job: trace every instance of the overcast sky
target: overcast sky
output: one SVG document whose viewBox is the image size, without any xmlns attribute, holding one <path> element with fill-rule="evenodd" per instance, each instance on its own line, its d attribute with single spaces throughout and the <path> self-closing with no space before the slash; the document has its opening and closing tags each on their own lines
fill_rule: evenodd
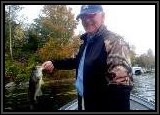
<svg viewBox="0 0 160 115">
<path fill-rule="evenodd" d="M 141 54 L 146 53 L 149 48 L 151 48 L 154 54 L 155 52 L 155 5 L 103 5 L 103 7 L 105 14 L 105 25 L 106 25 L 108 29 L 124 37 L 125 40 L 136 47 L 136 52 L 137 54 Z M 32 22 L 32 20 L 38 16 L 42 7 L 43 6 L 37 5 L 25 5 L 28 7 L 25 7 L 22 11 L 28 18 L 28 22 Z M 71 5 L 69 6 L 73 8 L 72 12 L 75 14 L 76 17 L 80 10 L 80 5 Z M 77 33 L 84 31 L 80 21 L 79 24 L 76 30 L 76 34 Z"/>
</svg>

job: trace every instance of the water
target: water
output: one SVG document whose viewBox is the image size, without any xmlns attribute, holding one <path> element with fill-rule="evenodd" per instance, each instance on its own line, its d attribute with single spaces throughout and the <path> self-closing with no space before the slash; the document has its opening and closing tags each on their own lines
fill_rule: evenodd
<svg viewBox="0 0 160 115">
<path fill-rule="evenodd" d="M 149 74 L 145 74 L 134 76 L 133 75 L 134 83 L 134 87 L 132 91 L 133 94 L 140 96 L 147 99 L 147 100 L 155 102 L 155 74 L 153 73 Z"/>
<path fill-rule="evenodd" d="M 66 104 L 76 98 L 77 98 L 76 92 L 73 83 L 73 81 L 69 81 L 71 82 L 55 83 L 50 83 L 52 82 L 46 83 L 46 81 L 44 85 L 42 85 L 42 91 L 43 95 L 39 97 L 38 98 L 37 108 L 35 111 L 55 111 L 57 110 L 65 104 Z M 30 111 L 29 106 L 29 101 L 27 97 L 28 96 L 27 93 L 28 89 L 26 88 L 22 88 L 16 87 L 14 90 L 10 91 L 6 90 L 5 94 L 4 105 L 4 111 L 10 112 L 11 111 L 17 112 L 21 111 L 22 112 L 26 112 Z"/>
<path fill-rule="evenodd" d="M 53 83 L 46 83 L 42 86 L 42 90 L 43 94 L 42 96 L 38 98 L 37 110 L 35 111 L 55 111 L 57 110 L 64 105 L 76 98 L 77 98 L 77 96 L 74 85 L 74 81 L 69 81 L 71 82 Z M 25 112 L 30 111 L 29 108 L 29 103 L 27 97 L 27 93 L 28 89 L 27 88 L 17 87 L 16 88 L 11 90 L 12 91 L 6 90 L 5 89 L 4 107 L 4 111 L 15 111 L 19 112 L 20 111 Z M 142 96 L 142 97 L 152 101 L 155 101 L 155 74 L 142 74 L 144 75 L 137 76 L 133 76 L 134 82 L 134 87 L 132 91 L 133 94 L 137 95 Z"/>
</svg>

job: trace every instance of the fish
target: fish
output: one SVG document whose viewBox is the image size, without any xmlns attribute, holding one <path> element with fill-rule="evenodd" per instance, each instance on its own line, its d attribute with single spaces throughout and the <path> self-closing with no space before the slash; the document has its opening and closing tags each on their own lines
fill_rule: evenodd
<svg viewBox="0 0 160 115">
<path fill-rule="evenodd" d="M 44 82 L 42 78 L 43 76 L 43 67 L 41 66 L 36 66 L 32 68 L 31 73 L 29 80 L 29 86 L 28 93 L 30 104 L 30 109 L 33 110 L 34 110 L 37 103 L 37 96 L 42 96 L 42 94 L 41 87 L 43 83 L 44 85 Z"/>
</svg>

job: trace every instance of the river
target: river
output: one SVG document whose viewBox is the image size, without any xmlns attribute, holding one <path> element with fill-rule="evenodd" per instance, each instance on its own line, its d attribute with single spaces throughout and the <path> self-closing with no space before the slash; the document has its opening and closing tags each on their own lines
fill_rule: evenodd
<svg viewBox="0 0 160 115">
<path fill-rule="evenodd" d="M 145 98 L 150 101 L 154 101 L 155 103 L 155 73 L 152 73 L 148 74 L 144 74 L 135 76 L 134 74 L 133 78 L 134 82 L 134 87 L 132 91 L 133 94 L 140 96 L 144 98 Z"/>
<path fill-rule="evenodd" d="M 69 81 L 71 82 L 53 83 L 46 83 L 42 86 L 42 90 L 43 94 L 42 96 L 38 98 L 38 102 L 37 111 L 55 111 L 59 109 L 60 107 L 76 98 L 77 97 L 76 92 L 74 85 L 74 81 Z M 4 111 L 10 112 L 11 111 L 19 112 L 19 111 L 23 112 L 27 112 L 30 111 L 29 108 L 29 102 L 27 98 L 27 93 L 28 89 L 23 87 L 17 87 L 11 90 L 6 90 L 5 88 L 4 107 Z M 144 75 L 134 76 L 133 75 L 134 83 L 134 87 L 132 91 L 133 94 L 137 95 L 142 96 L 142 97 L 152 101 L 155 101 L 155 74 L 142 74 Z"/>
</svg>

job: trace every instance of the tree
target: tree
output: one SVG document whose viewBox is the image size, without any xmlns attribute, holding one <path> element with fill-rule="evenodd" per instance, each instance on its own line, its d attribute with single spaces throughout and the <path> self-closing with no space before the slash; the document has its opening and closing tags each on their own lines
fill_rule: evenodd
<svg viewBox="0 0 160 115">
<path fill-rule="evenodd" d="M 137 65 L 145 68 L 148 68 L 148 57 L 145 53 L 143 54 L 138 57 L 136 57 L 136 61 L 135 61 Z"/>
<path fill-rule="evenodd" d="M 72 38 L 69 43 L 66 45 L 65 46 L 64 48 L 63 46 L 61 53 L 60 52 L 61 56 L 62 57 L 69 57 L 67 58 L 71 57 L 75 57 L 78 52 L 80 45 L 82 42 L 79 35 L 77 36 L 73 36 L 73 40 Z"/>
<path fill-rule="evenodd" d="M 148 49 L 147 53 L 145 53 L 141 55 L 138 57 L 136 57 L 135 62 L 137 64 L 142 67 L 149 69 L 151 69 L 155 67 L 155 58 L 153 54 L 153 51 L 150 49 Z"/>
<path fill-rule="evenodd" d="M 6 5 L 5 8 L 5 24 L 6 30 L 5 28 L 5 33 L 8 33 L 9 36 L 5 36 L 6 38 L 5 37 L 6 40 L 4 41 L 7 41 L 9 37 L 9 46 L 11 59 L 13 60 L 13 54 L 12 51 L 13 53 L 12 44 L 13 44 L 12 41 L 13 33 L 12 35 L 13 26 L 15 25 L 12 25 L 17 23 L 14 21 L 18 20 L 16 19 L 17 17 L 17 13 L 23 8 L 17 5 Z M 8 28 L 8 32 L 7 30 Z"/>
<path fill-rule="evenodd" d="M 33 23 L 29 26 L 28 31 L 32 32 L 33 33 L 37 36 L 38 40 L 37 38 L 38 42 L 38 48 L 40 48 L 44 46 L 42 45 L 46 44 L 44 43 L 48 41 L 50 33 L 51 33 L 51 30 L 44 26 L 44 24 L 42 23 L 45 17 L 43 17 L 39 16 L 38 18 L 34 19 L 34 23 Z"/>
<path fill-rule="evenodd" d="M 152 69 L 153 68 L 155 67 L 155 58 L 153 54 L 153 51 L 149 48 L 147 52 L 148 58 L 148 64 L 149 62 L 148 68 Z"/>
<path fill-rule="evenodd" d="M 130 53 L 132 66 L 135 66 L 136 64 L 136 58 L 135 47 L 136 46 L 132 45 L 130 47 Z"/>
<path fill-rule="evenodd" d="M 67 8 L 66 5 L 45 5 L 43 11 L 42 9 L 44 17 L 41 17 L 42 28 L 40 29 L 43 30 L 45 30 L 45 34 L 47 33 L 49 34 L 44 36 L 48 37 L 45 39 L 48 40 L 44 45 L 39 51 L 39 54 L 43 61 L 44 60 L 50 58 L 54 58 L 54 59 L 58 58 L 62 58 L 68 56 L 66 55 L 68 54 L 64 53 L 66 49 L 65 48 L 69 49 L 70 42 L 73 38 L 74 30 L 75 29 L 77 24 L 76 20 L 74 20 L 74 14 L 71 13 L 71 8 Z M 43 34 L 44 34 L 41 30 L 41 36 Z M 67 50 L 69 54 L 69 52 L 71 50 Z M 40 27 L 39 25 L 38 27 Z"/>
<path fill-rule="evenodd" d="M 27 40 L 27 41 L 23 48 L 25 49 L 23 50 L 31 53 L 32 52 L 36 52 L 36 51 L 38 48 L 38 37 L 36 33 L 34 31 L 28 30 L 27 34 L 28 32 L 26 40 Z"/>
<path fill-rule="evenodd" d="M 58 42 L 59 40 L 59 45 L 63 46 L 64 45 L 68 42 L 69 39 L 71 39 L 74 33 L 74 30 L 77 24 L 77 23 L 74 19 L 74 14 L 71 13 L 72 8 L 67 8 L 66 5 L 45 5 L 43 11 L 43 12 L 45 16 L 45 17 L 42 23 L 43 23 L 44 26 L 50 30 L 49 36 L 52 38 L 57 40 Z"/>
</svg>

